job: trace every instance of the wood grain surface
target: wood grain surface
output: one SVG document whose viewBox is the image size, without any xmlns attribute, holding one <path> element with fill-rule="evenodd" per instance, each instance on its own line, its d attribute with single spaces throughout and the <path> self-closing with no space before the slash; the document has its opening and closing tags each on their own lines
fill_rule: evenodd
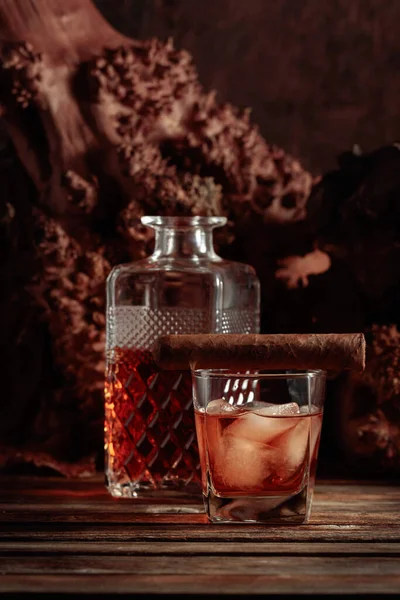
<svg viewBox="0 0 400 600">
<path fill-rule="evenodd" d="M 101 478 L 77 480 L 41 477 L 2 477 L 0 484 L 0 595 L 43 595 L 51 592 L 63 595 L 129 595 L 136 598 L 142 596 L 187 594 L 195 596 L 226 595 L 256 595 L 275 596 L 307 594 L 317 595 L 370 594 L 398 595 L 400 590 L 400 489 L 399 485 L 378 483 L 318 482 L 315 493 L 310 524 L 298 526 L 218 525 L 208 523 L 203 513 L 201 499 L 186 498 L 175 503 L 175 513 L 160 495 L 152 501 L 116 499 L 109 497 Z"/>
</svg>

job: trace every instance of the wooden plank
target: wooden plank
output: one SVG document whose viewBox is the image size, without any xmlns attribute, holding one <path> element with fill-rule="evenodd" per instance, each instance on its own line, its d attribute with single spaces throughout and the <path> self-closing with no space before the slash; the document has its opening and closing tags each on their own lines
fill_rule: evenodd
<svg viewBox="0 0 400 600">
<path fill-rule="evenodd" d="M 160 501 L 156 504 L 137 500 L 113 499 L 108 496 L 99 501 L 91 496 L 81 496 L 77 498 L 64 492 L 56 503 L 53 496 L 37 498 L 33 497 L 29 502 L 18 496 L 14 503 L 7 501 L 0 504 L 0 523 L 15 522 L 49 522 L 87 522 L 89 517 L 92 523 L 111 522 L 116 524 L 151 523 L 206 523 L 203 505 L 198 503 L 166 505 Z M 351 486 L 339 493 L 333 486 L 329 486 L 315 492 L 311 522 L 317 524 L 333 522 L 339 525 L 358 523 L 372 524 L 397 523 L 400 515 L 400 489 L 370 486 L 356 492 Z"/>
<path fill-rule="evenodd" d="M 22 523 L 5 526 L 0 535 L 2 541 L 10 540 L 31 541 L 85 541 L 103 542 L 112 541 L 118 543 L 125 543 L 131 541 L 136 541 L 156 543 L 175 542 L 192 542 L 207 541 L 212 544 L 230 542 L 238 544 L 253 542 L 274 543 L 282 541 L 293 541 L 307 543 L 343 541 L 350 542 L 390 542 L 394 543 L 400 541 L 400 529 L 398 524 L 386 526 L 365 525 L 361 526 L 355 525 L 312 525 L 293 527 L 268 527 L 247 525 L 238 527 L 226 525 L 222 527 L 205 525 L 188 527 L 136 525 L 132 527 L 85 523 L 61 525 L 56 523 L 51 526 Z"/>
<path fill-rule="evenodd" d="M 181 514 L 147 513 L 125 512 L 121 513 L 109 511 L 101 511 L 91 510 L 79 511 L 60 509 L 56 509 L 48 511 L 40 510 L 27 510 L 26 507 L 19 507 L 19 509 L 1 510 L 0 515 L 0 523 L 24 522 L 37 523 L 83 523 L 87 522 L 96 523 L 108 523 L 123 524 L 127 525 L 152 523 L 157 524 L 186 524 L 207 523 L 207 519 L 204 513 L 191 514 L 189 519 L 186 513 Z"/>
<path fill-rule="evenodd" d="M 75 512 L 53 511 L 48 513 L 24 511 L 2 511 L 0 518 L 0 532 L 8 525 L 14 523 L 29 523 L 34 524 L 38 527 L 45 524 L 90 524 L 94 526 L 111 523 L 117 527 L 128 527 L 152 525 L 191 526 L 198 524 L 211 527 L 215 530 L 222 528 L 226 525 L 208 524 L 205 514 L 191 515 L 189 520 L 185 515 L 173 515 L 157 514 L 149 516 L 148 514 L 124 514 L 105 512 L 73 513 Z M 363 511 L 350 512 L 350 510 L 341 512 L 332 510 L 319 513 L 313 517 L 309 524 L 324 526 L 330 522 L 331 526 L 340 527 L 354 525 L 384 526 L 392 524 L 396 527 L 400 520 L 400 511 L 387 513 L 376 510 L 377 511 L 367 513 Z M 246 527 L 250 524 L 239 524 L 235 527 Z M 271 526 L 263 525 L 264 529 Z M 293 528 L 293 524 L 287 526 Z"/>
<path fill-rule="evenodd" d="M 239 574 L 231 573 L 228 578 L 225 574 L 219 575 L 214 574 L 192 575 L 161 574 L 141 575 L 132 574 L 114 575 L 97 574 L 61 575 L 5 575 L 1 581 L 1 589 L 3 593 L 51 593 L 92 594 L 134 594 L 136 598 L 138 594 L 185 594 L 212 595 L 241 594 L 248 595 L 264 594 L 268 597 L 272 594 L 300 594 L 327 595 L 390 594 L 398 596 L 400 578 L 399 574 L 387 573 L 359 574 L 341 573 L 339 578 L 333 572 L 316 575 L 312 573 L 302 574 L 301 577 L 278 573 L 269 574 Z"/>
<path fill-rule="evenodd" d="M 126 556 L 161 556 L 165 555 L 184 556 L 216 555 L 221 556 L 275 555 L 294 556 L 300 555 L 307 556 L 358 556 L 371 555 L 379 557 L 390 556 L 400 556 L 400 543 L 380 542 L 332 542 L 328 543 L 316 542 L 312 544 L 280 541 L 272 545 L 264 542 L 248 542 L 244 544 L 237 544 L 230 542 L 188 542 L 182 543 L 166 541 L 162 543 L 146 542 L 68 542 L 64 541 L 52 542 L 44 540 L 40 542 L 0 542 L 0 556 L 18 556 L 29 559 L 31 555 L 40 556 L 72 555 L 76 556 L 99 555 Z"/>
<path fill-rule="evenodd" d="M 366 573 L 377 576 L 388 575 L 400 575 L 400 563 L 397 557 L 380 557 L 378 561 L 375 556 L 296 556 L 295 560 L 289 561 L 286 556 L 224 556 L 224 560 L 216 560 L 214 555 L 204 556 L 178 556 L 173 560 L 168 556 L 146 556 L 145 560 L 140 556 L 90 556 L 63 555 L 65 556 L 35 556 L 25 560 L 14 556 L 2 557 L 0 571 L 1 575 L 18 574 L 75 574 L 142 574 L 213 575 L 225 574 L 228 578 L 231 574 L 256 575 L 277 575 L 300 578 L 305 574 L 315 575 L 334 574 L 339 578 L 343 575 L 362 575 Z"/>
<path fill-rule="evenodd" d="M 192 576 L 142 576 L 130 575 L 116 576 L 95 574 L 97 575 L 51 576 L 25 575 L 22 581 L 19 576 L 3 576 L 1 589 L 3 593 L 58 593 L 62 590 L 64 594 L 109 594 L 113 596 L 121 594 L 130 594 L 136 598 L 140 594 L 195 594 L 201 597 L 212 595 L 241 594 L 247 597 L 251 595 L 291 594 L 298 595 L 300 590 L 302 595 L 307 594 L 317 595 L 334 594 L 349 596 L 363 594 L 389 594 L 398 595 L 399 579 L 398 575 L 381 577 L 364 575 L 363 577 L 343 576 L 338 581 L 333 574 L 322 577 L 305 576 L 300 580 L 296 578 L 285 579 L 277 575 L 272 576 L 259 575 L 255 576 L 231 575 L 227 581 L 226 576 L 207 575 L 199 576 L 194 580 Z"/>
<path fill-rule="evenodd" d="M 202 502 L 181 503 L 177 501 L 173 504 L 141 502 L 134 500 L 109 498 L 101 500 L 85 497 L 77 499 L 73 496 L 65 495 L 61 498 L 55 498 L 47 496 L 36 496 L 33 502 L 19 497 L 6 502 L 0 501 L 0 511 L 20 511 L 27 510 L 38 511 L 42 510 L 49 511 L 62 509 L 66 511 L 80 511 L 84 512 L 90 510 L 101 512 L 111 511 L 121 513 L 149 513 L 164 512 L 187 514 L 204 512 L 204 507 Z M 314 494 L 313 511 L 337 509 L 344 510 L 349 510 L 349 502 L 353 509 L 369 509 L 373 511 L 378 511 L 383 509 L 392 508 L 399 510 L 400 491 L 386 492 L 382 489 L 381 493 L 346 494 L 340 495 L 333 493 L 322 492 Z"/>
<path fill-rule="evenodd" d="M 28 513 L 54 513 L 55 517 L 59 512 L 85 514 L 89 512 L 98 515 L 97 520 L 102 519 L 101 515 L 109 515 L 117 521 L 121 520 L 121 515 L 164 514 L 202 514 L 204 510 L 203 505 L 200 499 L 183 499 L 175 500 L 174 504 L 165 504 L 162 493 L 156 500 L 131 499 L 118 499 L 112 498 L 106 493 L 92 488 L 88 481 L 88 489 L 83 488 L 77 493 L 63 487 L 67 484 L 63 481 L 61 489 L 53 489 L 46 491 L 42 489 L 31 495 L 32 490 L 6 495 L 2 494 L 0 505 L 0 517 L 2 521 L 9 519 L 27 519 Z M 378 514 L 389 520 L 393 511 L 399 513 L 400 501 L 400 488 L 396 487 L 364 486 L 349 486 L 339 490 L 332 486 L 319 486 L 314 495 L 313 510 L 312 514 L 315 519 L 326 519 L 328 511 L 334 514 L 349 513 L 357 513 Z"/>
</svg>

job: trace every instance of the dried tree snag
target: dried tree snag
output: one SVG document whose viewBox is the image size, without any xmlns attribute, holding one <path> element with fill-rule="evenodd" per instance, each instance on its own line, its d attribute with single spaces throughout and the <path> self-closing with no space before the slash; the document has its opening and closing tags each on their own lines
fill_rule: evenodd
<svg viewBox="0 0 400 600">
<path fill-rule="evenodd" d="M 161 337 L 153 351 L 154 359 L 160 367 L 169 370 L 205 368 L 221 368 L 242 370 L 261 369 L 321 369 L 329 371 L 351 370 L 359 372 L 364 370 L 366 347 L 364 335 L 360 333 L 348 334 L 217 334 L 171 335 Z"/>
<path fill-rule="evenodd" d="M 105 332 L 104 306 L 105 278 L 113 265 L 145 257 L 152 249 L 152 232 L 141 225 L 141 215 L 227 215 L 230 225 L 217 233 L 219 246 L 230 246 L 240 229 L 245 230 L 252 215 L 257 223 L 286 223 L 303 219 L 313 179 L 297 160 L 265 142 L 247 111 L 219 102 L 216 92 L 202 89 L 192 57 L 184 50 L 177 50 L 171 41 L 128 39 L 110 26 L 90 0 L 0 0 L 0 116 L 8 135 L 7 152 L 0 143 L 0 237 L 5 251 L 0 253 L 0 266 L 4 274 L 0 295 L 0 376 L 7 385 L 0 407 L 0 465 L 18 460 L 50 465 L 69 475 L 77 465 L 84 472 L 93 471 L 95 458 L 101 464 L 103 453 L 103 392 Z"/>
</svg>

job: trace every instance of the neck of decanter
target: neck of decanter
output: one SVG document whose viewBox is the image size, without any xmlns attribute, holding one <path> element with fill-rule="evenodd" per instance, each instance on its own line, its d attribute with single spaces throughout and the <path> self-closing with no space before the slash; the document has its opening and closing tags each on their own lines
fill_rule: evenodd
<svg viewBox="0 0 400 600">
<path fill-rule="evenodd" d="M 158 259 L 164 257 L 197 259 L 195 258 L 212 259 L 218 258 L 214 250 L 212 229 L 197 227 L 185 229 L 178 229 L 167 227 L 155 227 L 155 244 L 154 251 L 152 255 L 152 259 Z"/>
<path fill-rule="evenodd" d="M 219 258 L 214 249 L 213 240 L 213 228 L 225 225 L 227 221 L 226 217 L 218 216 L 175 217 L 147 216 L 141 218 L 142 223 L 155 229 L 155 245 L 152 257 L 153 261 L 162 258 L 182 258 L 195 260 L 202 259 L 214 260 Z"/>
</svg>

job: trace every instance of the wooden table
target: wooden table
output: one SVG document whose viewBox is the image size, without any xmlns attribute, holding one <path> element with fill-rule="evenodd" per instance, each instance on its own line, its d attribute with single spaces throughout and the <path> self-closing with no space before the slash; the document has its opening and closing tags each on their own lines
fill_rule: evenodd
<svg viewBox="0 0 400 600">
<path fill-rule="evenodd" d="M 0 529 L 0 594 L 55 592 L 74 595 L 128 594 L 135 598 L 152 595 L 187 594 L 202 596 L 214 594 L 248 595 L 355 594 L 400 594 L 400 487 L 393 484 L 318 482 L 314 498 L 312 519 L 308 525 L 292 526 L 217 525 L 207 523 L 200 501 L 183 503 L 179 514 L 168 514 L 162 500 L 150 505 L 136 500 L 114 499 L 109 496 L 100 477 L 73 481 L 60 478 L 8 477 L 1 478 Z"/>
</svg>

